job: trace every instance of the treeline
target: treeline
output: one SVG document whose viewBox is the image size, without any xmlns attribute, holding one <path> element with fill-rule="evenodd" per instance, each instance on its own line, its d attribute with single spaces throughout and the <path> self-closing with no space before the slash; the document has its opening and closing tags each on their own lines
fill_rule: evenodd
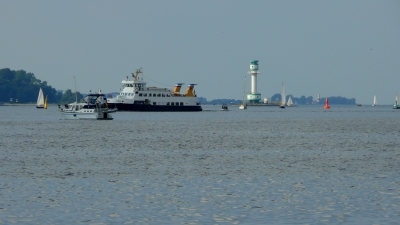
<svg viewBox="0 0 400 225">
<path fill-rule="evenodd" d="M 313 104 L 313 97 L 311 96 L 307 96 L 309 97 L 302 96 L 298 98 L 291 95 L 286 95 L 286 102 L 287 102 L 290 96 L 292 97 L 292 100 L 294 104 L 304 105 L 307 104 Z M 276 94 L 272 96 L 271 99 L 272 102 L 281 102 L 281 94 Z"/>
<path fill-rule="evenodd" d="M 19 70 L 15 71 L 8 68 L 3 68 L 5 69 L 0 69 L 0 102 L 9 102 L 12 98 L 14 103 L 18 98 L 18 103 L 36 103 L 38 96 L 38 94 L 41 87 L 45 97 L 48 96 L 48 103 L 67 103 L 74 102 L 76 98 L 74 93 L 69 89 L 65 92 L 57 90 L 50 85 L 48 85 L 46 81 L 42 81 L 39 79 L 37 79 L 33 73 L 28 73 L 23 70 Z M 78 100 L 82 99 L 83 95 L 77 92 Z"/>
<path fill-rule="evenodd" d="M 349 99 L 344 97 L 338 96 L 325 97 L 321 97 L 318 103 L 318 99 L 314 100 L 312 96 L 307 97 L 303 96 L 299 98 L 294 97 L 294 96 L 290 95 L 286 95 L 286 102 L 287 102 L 290 96 L 292 97 L 292 100 L 294 104 L 302 105 L 309 104 L 325 104 L 325 99 L 328 98 L 329 102 L 329 104 L 346 105 L 355 105 L 356 103 L 356 99 L 354 98 Z M 271 101 L 274 102 L 281 102 L 281 94 L 276 94 L 271 97 Z"/>
<path fill-rule="evenodd" d="M 356 103 L 356 99 L 354 98 L 349 99 L 344 97 L 338 96 L 337 97 L 333 96 L 331 97 L 321 97 L 319 102 L 317 103 L 320 104 L 325 104 L 325 99 L 328 98 L 330 106 L 331 105 L 336 105 L 334 104 L 341 105 L 355 105 Z"/>
</svg>

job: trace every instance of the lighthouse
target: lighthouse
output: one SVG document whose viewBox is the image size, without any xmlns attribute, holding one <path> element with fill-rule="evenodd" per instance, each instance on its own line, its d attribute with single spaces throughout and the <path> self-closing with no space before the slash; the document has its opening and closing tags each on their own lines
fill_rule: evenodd
<svg viewBox="0 0 400 225">
<path fill-rule="evenodd" d="M 261 94 L 257 92 L 257 74 L 261 74 L 260 73 L 258 70 L 258 60 L 254 60 L 250 62 L 250 70 L 247 74 L 251 74 L 251 91 L 248 95 L 247 93 L 247 101 L 250 103 L 259 103 L 261 99 Z"/>
</svg>

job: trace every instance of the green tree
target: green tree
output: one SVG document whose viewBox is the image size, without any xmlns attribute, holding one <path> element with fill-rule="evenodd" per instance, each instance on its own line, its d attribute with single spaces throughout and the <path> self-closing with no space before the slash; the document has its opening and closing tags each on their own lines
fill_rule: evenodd
<svg viewBox="0 0 400 225">
<path fill-rule="evenodd" d="M 61 98 L 59 102 L 63 104 L 75 102 L 77 98 L 78 102 L 83 98 L 83 95 L 81 93 L 77 92 L 76 91 L 76 95 L 69 89 L 65 91 Z"/>
<path fill-rule="evenodd" d="M 57 94 L 58 92 L 44 81 L 37 79 L 33 73 L 27 73 L 23 70 L 14 71 L 7 68 L 3 68 L 5 69 L 0 69 L 0 102 L 8 102 L 10 98 L 17 99 L 21 102 L 36 102 L 39 91 L 41 87 L 46 97 L 47 95 L 50 103 L 57 103 L 61 99 L 61 95 Z"/>
</svg>

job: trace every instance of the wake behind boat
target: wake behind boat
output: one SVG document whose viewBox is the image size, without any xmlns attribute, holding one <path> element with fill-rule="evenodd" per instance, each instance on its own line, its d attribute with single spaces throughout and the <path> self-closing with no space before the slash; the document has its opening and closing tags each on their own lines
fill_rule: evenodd
<svg viewBox="0 0 400 225">
<path fill-rule="evenodd" d="M 117 97 L 107 100 L 109 107 L 115 107 L 120 111 L 202 111 L 202 108 L 195 93 L 194 86 L 197 84 L 189 84 L 184 95 L 179 92 L 183 84 L 178 82 L 173 90 L 167 88 L 153 87 L 148 87 L 147 82 L 143 82 L 143 78 L 139 78 L 139 74 L 144 73 L 138 68 L 135 73 L 132 73 L 133 80 L 126 79 L 121 82 L 123 86 L 120 93 Z"/>
<path fill-rule="evenodd" d="M 80 103 L 76 102 L 65 105 L 65 108 L 61 108 L 58 104 L 59 109 L 66 120 L 70 120 L 74 119 L 75 120 L 81 119 L 98 120 L 111 120 L 114 118 L 109 114 L 117 111 L 117 109 L 112 109 L 108 108 L 107 100 L 104 94 L 90 94 L 84 98 Z"/>
</svg>

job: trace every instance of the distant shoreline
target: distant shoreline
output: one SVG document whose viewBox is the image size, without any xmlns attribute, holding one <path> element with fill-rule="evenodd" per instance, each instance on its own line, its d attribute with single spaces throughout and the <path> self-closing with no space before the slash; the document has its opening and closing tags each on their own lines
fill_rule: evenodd
<svg viewBox="0 0 400 225">
<path fill-rule="evenodd" d="M 17 103 L 13 104 L 7 103 L 2 103 L 4 104 L 0 104 L 0 106 L 36 106 L 36 104 L 34 103 Z M 58 105 L 56 104 L 47 104 L 50 105 Z"/>
</svg>

